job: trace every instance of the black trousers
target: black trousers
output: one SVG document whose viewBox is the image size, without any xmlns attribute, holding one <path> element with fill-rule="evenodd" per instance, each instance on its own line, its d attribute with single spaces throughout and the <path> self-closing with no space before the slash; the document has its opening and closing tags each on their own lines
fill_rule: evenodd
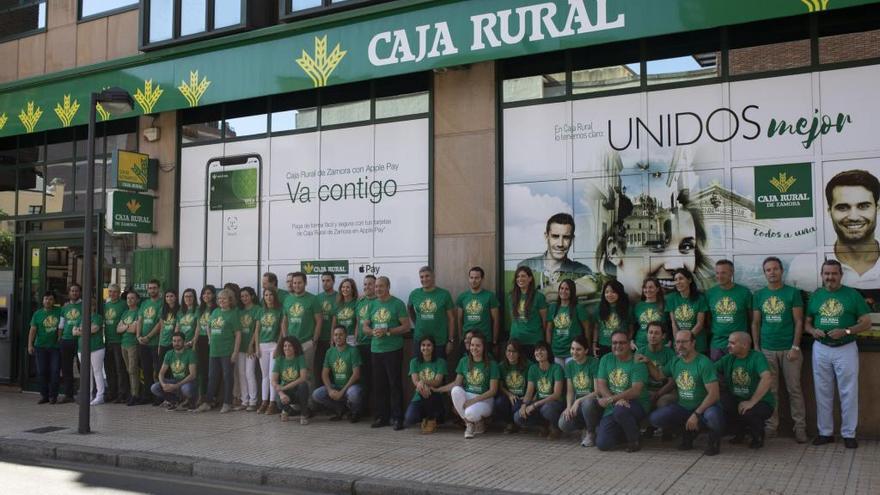
<svg viewBox="0 0 880 495">
<path fill-rule="evenodd" d="M 156 374 L 160 368 L 159 358 L 157 346 L 139 344 L 139 359 L 143 373 L 144 389 L 144 398 L 151 399 L 151 388 L 156 379 Z"/>
<path fill-rule="evenodd" d="M 129 385 L 129 378 L 123 357 L 123 351 L 120 343 L 105 343 L 105 357 L 104 364 L 107 375 L 107 395 L 116 399 L 121 398 L 128 398 L 130 394 Z"/>
<path fill-rule="evenodd" d="M 360 383 L 362 387 L 362 402 L 364 411 L 373 411 L 371 396 L 372 397 L 370 393 L 372 380 L 372 366 L 371 347 L 369 343 L 365 345 L 358 345 L 357 348 L 360 354 L 361 362 Z"/>
<path fill-rule="evenodd" d="M 730 393 L 726 391 L 722 393 L 721 402 L 728 425 L 728 432 L 736 434 L 742 434 L 748 432 L 753 438 L 757 438 L 763 435 L 765 422 L 770 418 L 773 412 L 773 408 L 764 401 L 760 401 L 748 411 L 744 414 L 739 414 L 738 405 L 741 400 Z"/>
<path fill-rule="evenodd" d="M 402 373 L 403 349 L 379 353 L 372 353 L 373 381 L 372 385 L 375 402 L 374 417 L 378 419 L 403 421 L 402 408 L 402 396 L 403 392 L 402 379 Z"/>
<path fill-rule="evenodd" d="M 209 367 L 209 340 L 207 336 L 199 335 L 197 341 L 196 357 L 197 359 L 197 380 L 198 380 L 200 396 L 204 398 L 208 389 Z"/>
<path fill-rule="evenodd" d="M 76 339 L 63 339 L 60 344 L 61 358 L 61 369 L 63 394 L 69 398 L 73 398 L 75 391 L 75 382 L 73 372 L 74 361 L 76 357 Z"/>
</svg>

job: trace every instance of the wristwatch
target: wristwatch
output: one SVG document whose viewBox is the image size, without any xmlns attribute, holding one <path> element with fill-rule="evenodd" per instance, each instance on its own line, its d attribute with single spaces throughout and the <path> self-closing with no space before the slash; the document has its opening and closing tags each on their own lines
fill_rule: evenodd
<svg viewBox="0 0 880 495">
<path fill-rule="evenodd" d="M 848 335 L 852 335 L 852 332 L 850 328 L 846 328 L 845 330 L 845 334 Z"/>
</svg>

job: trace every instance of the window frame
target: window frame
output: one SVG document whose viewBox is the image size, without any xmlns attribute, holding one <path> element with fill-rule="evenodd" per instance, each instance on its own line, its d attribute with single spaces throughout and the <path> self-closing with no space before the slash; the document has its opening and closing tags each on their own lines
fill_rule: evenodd
<svg viewBox="0 0 880 495">
<path fill-rule="evenodd" d="M 171 38 L 154 42 L 150 42 L 150 16 L 151 0 L 139 0 L 140 17 L 139 24 L 139 50 L 148 51 L 184 43 L 189 41 L 206 39 L 242 31 L 248 29 L 251 25 L 249 14 L 249 3 L 255 0 L 238 0 L 240 5 L 240 23 L 215 29 L 214 30 L 215 16 L 215 0 L 206 0 L 205 19 L 205 30 L 200 32 L 181 36 L 181 16 L 183 0 L 172 0 L 172 33 Z"/>
<path fill-rule="evenodd" d="M 391 0 L 349 0 L 339 1 L 334 3 L 333 0 L 321 0 L 320 6 L 299 10 L 293 10 L 287 7 L 294 0 L 278 0 L 278 17 L 280 22 L 288 22 L 333 12 L 341 11 L 368 5 L 386 2 Z"/>
<path fill-rule="evenodd" d="M 44 25 L 42 28 L 38 27 L 34 29 L 6 36 L 0 36 L 0 43 L 11 41 L 46 32 L 48 24 L 48 0 L 31 0 L 27 3 L 10 7 L 0 10 L 0 16 L 4 15 L 10 12 L 42 4 L 45 5 L 46 14 L 43 20 Z"/>
<path fill-rule="evenodd" d="M 79 23 L 86 22 L 134 10 L 140 9 L 140 0 L 135 0 L 131 4 L 110 9 L 86 16 L 83 16 L 83 2 L 86 0 L 77 0 L 77 22 Z"/>
</svg>

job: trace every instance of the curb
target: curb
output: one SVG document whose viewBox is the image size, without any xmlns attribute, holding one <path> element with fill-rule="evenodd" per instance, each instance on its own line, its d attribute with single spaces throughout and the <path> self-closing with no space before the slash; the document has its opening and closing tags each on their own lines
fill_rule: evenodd
<svg viewBox="0 0 880 495">
<path fill-rule="evenodd" d="M 119 449 L 90 447 L 50 442 L 0 438 L 0 459 L 40 461 L 38 460 L 56 460 L 71 463 L 112 467 L 137 471 L 175 475 L 213 481 L 224 481 L 281 488 L 287 488 L 345 495 L 466 495 L 472 494 L 511 495 L 517 492 L 512 492 L 463 486 L 359 476 L 291 468 L 276 469 L 240 463 L 215 461 L 185 456 L 129 451 Z"/>
</svg>

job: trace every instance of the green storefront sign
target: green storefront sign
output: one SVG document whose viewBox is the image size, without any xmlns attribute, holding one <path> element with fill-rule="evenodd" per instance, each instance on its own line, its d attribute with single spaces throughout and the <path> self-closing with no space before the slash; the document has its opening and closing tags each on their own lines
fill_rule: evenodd
<svg viewBox="0 0 880 495">
<path fill-rule="evenodd" d="M 157 188 L 157 169 L 156 161 L 150 159 L 148 154 L 124 150 L 118 150 L 113 153 L 112 164 L 108 173 L 108 187 L 123 189 L 131 191 L 145 191 Z"/>
<path fill-rule="evenodd" d="M 801 218 L 813 216 L 812 169 L 810 163 L 792 164 L 754 167 L 755 191 L 755 219 Z"/>
<path fill-rule="evenodd" d="M 310 260 L 301 262 L 301 271 L 307 275 L 319 275 L 328 272 L 335 274 L 333 275 L 348 274 L 349 272 L 349 264 L 348 260 Z"/>
<path fill-rule="evenodd" d="M 169 248 L 153 248 L 151 249 L 139 249 L 134 251 L 133 256 L 133 263 L 132 286 L 137 293 L 142 297 L 147 297 L 147 286 L 149 281 L 154 279 L 160 282 L 160 290 L 171 289 L 177 281 L 172 278 L 176 272 L 173 268 L 173 250 Z"/>
<path fill-rule="evenodd" d="M 121 191 L 113 191 L 107 194 L 110 195 L 107 226 L 114 233 L 154 233 L 154 216 L 153 203 L 155 199 L 151 196 Z"/>
<path fill-rule="evenodd" d="M 209 181 L 210 187 L 210 198 L 209 207 L 211 211 L 220 210 L 249 209 L 257 207 L 257 192 L 258 174 L 256 168 L 241 169 L 211 172 Z"/>
<path fill-rule="evenodd" d="M 0 86 L 0 137 L 87 123 L 89 94 L 112 85 L 129 90 L 137 103 L 135 112 L 115 116 L 98 107 L 99 120 L 160 112 L 471 63 L 660 35 L 875 3 L 879 0 L 739 0 L 735 2 L 701 0 L 401 0 L 352 11 L 176 47 Z"/>
</svg>

